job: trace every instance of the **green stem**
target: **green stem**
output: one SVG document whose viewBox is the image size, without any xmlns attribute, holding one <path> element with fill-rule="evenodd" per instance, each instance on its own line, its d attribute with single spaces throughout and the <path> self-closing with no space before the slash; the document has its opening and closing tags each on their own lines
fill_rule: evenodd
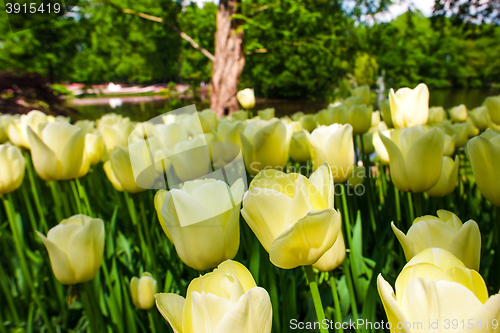
<svg viewBox="0 0 500 333">
<path fill-rule="evenodd" d="M 56 216 L 57 222 L 61 222 L 64 218 L 64 216 L 61 207 L 62 209 L 62 200 L 60 199 L 59 194 L 57 187 L 56 181 L 49 181 L 48 184 L 50 188 L 54 202 L 54 211 Z"/>
<path fill-rule="evenodd" d="M 409 227 L 410 227 L 415 219 L 411 192 L 407 192 L 407 193 L 408 211 Z"/>
<path fill-rule="evenodd" d="M 413 195 L 415 203 L 415 212 L 417 217 L 419 217 L 423 216 L 422 205 L 422 193 L 413 193 Z"/>
<path fill-rule="evenodd" d="M 344 263 L 344 269 L 346 278 L 346 282 L 349 293 L 350 300 L 352 312 L 354 320 L 355 321 L 359 320 L 358 319 L 358 313 L 356 299 L 354 292 L 352 277 L 350 270 L 350 258 L 346 256 Z"/>
<path fill-rule="evenodd" d="M 317 321 L 322 324 L 325 318 L 325 316 L 323 307 L 319 291 L 314 272 L 312 266 L 304 266 L 306 273 L 313 300 L 314 305 L 317 317 Z M 323 325 L 319 325 L 321 326 L 320 331 L 322 333 L 328 333 L 328 329 L 323 328 Z"/>
<path fill-rule="evenodd" d="M 86 283 L 82 283 L 81 285 L 80 283 L 81 298 L 84 310 L 88 319 L 91 332 L 92 333 L 99 333 L 99 332 L 96 319 L 94 315 L 94 309 L 88 292 L 87 289 Z"/>
<path fill-rule="evenodd" d="M 341 323 L 342 323 L 342 314 L 341 310 L 339 297 L 338 293 L 335 279 L 333 275 L 333 272 L 331 272 L 330 283 L 334 302 L 335 310 L 334 315 L 335 313 L 335 321 Z M 343 329 L 341 325 L 339 331 L 339 332 L 343 332 Z"/>
<path fill-rule="evenodd" d="M 39 296 L 35 287 L 32 280 L 31 273 L 27 264 L 24 251 L 23 250 L 22 239 L 15 221 L 16 221 L 16 213 L 13 206 L 11 197 L 9 193 L 3 196 L 3 201 L 5 209 L 7 214 L 8 220 L 12 233 L 14 241 L 17 254 L 19 258 L 24 279 L 25 279 L 27 284 L 31 291 L 34 300 L 39 309 L 46 326 L 48 332 L 53 332 L 51 323 L 40 300 Z"/>
<path fill-rule="evenodd" d="M 156 329 L 153 316 L 152 315 L 151 311 L 157 312 L 158 311 L 154 308 L 153 310 L 148 310 L 147 313 L 150 325 L 150 327 L 151 333 L 155 333 L 157 332 Z"/>
<path fill-rule="evenodd" d="M 399 190 L 394 186 L 395 203 L 396 213 L 396 224 L 398 227 L 402 227 L 400 226 L 401 218 L 401 212 L 400 201 L 400 197 Z"/>
<path fill-rule="evenodd" d="M 40 199 L 38 193 L 38 189 L 36 185 L 36 180 L 34 174 L 33 167 L 30 154 L 26 151 L 25 156 L 26 164 L 26 168 L 35 204 L 40 219 L 40 223 L 42 227 L 42 231 L 48 232 L 48 228 L 47 223 L 45 219 L 45 214 L 41 204 Z"/>
<path fill-rule="evenodd" d="M 78 190 L 80 198 L 82 198 L 84 202 L 85 206 L 87 210 L 87 214 L 88 214 L 91 216 L 93 216 L 93 214 L 88 198 L 85 188 L 81 183 L 79 179 L 75 179 L 75 180 Z"/>
<path fill-rule="evenodd" d="M 349 213 L 348 208 L 345 188 L 343 186 L 342 189 L 342 204 L 343 208 L 344 222 L 346 229 L 348 244 L 350 250 L 352 247 L 352 237 L 350 225 Z"/>
<path fill-rule="evenodd" d="M 71 180 L 70 182 L 70 186 L 73 194 L 76 205 L 76 209 L 80 214 L 84 213 L 82 209 L 81 201 L 78 192 L 77 187 L 74 180 Z"/>
</svg>

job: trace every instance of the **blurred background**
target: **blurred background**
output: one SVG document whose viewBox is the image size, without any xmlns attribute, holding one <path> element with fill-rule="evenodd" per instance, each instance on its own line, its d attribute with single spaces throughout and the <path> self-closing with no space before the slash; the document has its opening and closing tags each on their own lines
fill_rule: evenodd
<svg viewBox="0 0 500 333">
<path fill-rule="evenodd" d="M 254 87 L 257 98 L 256 109 L 274 107 L 278 117 L 300 111 L 311 113 L 320 110 L 336 99 L 348 96 L 353 86 L 368 84 L 379 97 L 386 97 L 389 89 L 426 83 L 431 91 L 430 106 L 439 105 L 447 108 L 463 103 L 470 109 L 480 105 L 486 96 L 500 94 L 500 2 L 480 0 L 419 0 L 412 1 L 368 0 L 270 0 L 177 1 L 169 0 L 80 0 L 72 10 L 59 18 L 33 28 L 14 33 L 11 29 L 4 5 L 0 2 L 0 113 L 27 112 L 34 108 L 53 113 L 73 113 L 72 118 L 94 119 L 113 110 L 137 120 L 146 120 L 157 114 L 182 106 L 196 103 L 198 110 L 211 108 L 222 114 L 238 109 L 235 92 L 247 87 Z"/>
</svg>

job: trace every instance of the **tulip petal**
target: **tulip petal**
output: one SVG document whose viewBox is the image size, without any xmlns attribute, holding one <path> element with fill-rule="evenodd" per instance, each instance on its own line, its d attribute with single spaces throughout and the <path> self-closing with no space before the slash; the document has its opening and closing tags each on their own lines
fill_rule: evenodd
<svg viewBox="0 0 500 333">
<path fill-rule="evenodd" d="M 63 179 L 72 179 L 77 177 L 80 171 L 83 161 L 84 156 L 85 140 L 85 136 L 86 134 L 84 130 L 80 130 L 75 133 L 66 141 L 60 157 L 62 168 Z M 43 130 L 45 131 L 50 124 Z"/>
<path fill-rule="evenodd" d="M 116 190 L 117 190 L 124 193 L 125 189 L 117 178 L 110 161 L 108 160 L 103 164 L 103 168 L 105 172 L 108 179 Z"/>
<path fill-rule="evenodd" d="M 459 267 L 466 268 L 464 264 L 448 251 L 440 248 L 429 248 L 420 252 L 407 263 L 406 268 L 419 263 L 430 263 L 434 265 L 439 267 L 445 271 L 455 267 Z"/>
<path fill-rule="evenodd" d="M 339 232 L 339 235 L 333 246 L 327 251 L 323 254 L 317 262 L 313 264 L 313 266 L 323 272 L 331 271 L 339 266 L 344 260 L 346 255 L 346 251 L 344 238 L 342 232 Z"/>
<path fill-rule="evenodd" d="M 418 252 L 416 249 L 414 242 L 395 226 L 394 222 L 391 222 L 391 226 L 399 242 L 402 247 L 407 261 L 411 260 Z"/>
<path fill-rule="evenodd" d="M 77 282 L 75 275 L 67 255 L 54 243 L 48 239 L 43 235 L 37 231 L 37 233 L 47 249 L 51 263 L 52 269 L 57 279 L 63 284 L 69 285 L 76 284 Z"/>
<path fill-rule="evenodd" d="M 183 320 L 183 310 L 185 302 L 185 298 L 177 294 L 167 293 L 160 293 L 155 295 L 156 303 L 157 308 L 160 313 L 169 323 L 173 329 L 174 333 L 184 333 L 182 324 Z"/>
<path fill-rule="evenodd" d="M 104 247 L 104 221 L 97 219 L 93 219 L 93 220 L 84 225 L 82 229 L 74 235 L 71 241 L 71 245 L 68 249 L 67 255 L 75 272 L 75 275 L 78 282 L 86 282 L 94 278 L 98 271 L 101 265 Z"/>
<path fill-rule="evenodd" d="M 230 301 L 210 293 L 191 292 L 191 302 L 187 302 L 191 307 L 191 313 L 184 311 L 183 316 L 183 323 L 184 333 L 211 333 L 216 331 L 217 327 L 222 319 L 234 306 Z"/>
<path fill-rule="evenodd" d="M 483 305 L 474 315 L 472 320 L 474 324 L 481 323 L 482 325 L 475 326 L 472 330 L 468 330 L 467 332 L 474 333 L 489 333 L 498 332 L 498 326 L 493 324 L 493 320 L 497 320 L 498 325 L 498 318 L 500 317 L 500 293 L 489 298 Z M 488 325 L 484 324 L 488 323 Z M 496 326 L 497 328 L 493 328 Z"/>
<path fill-rule="evenodd" d="M 455 267 L 450 269 L 446 272 L 448 276 L 449 275 L 453 282 L 457 282 L 467 288 L 474 293 L 477 298 L 484 304 L 488 299 L 488 293 L 486 285 L 482 277 L 477 271 L 461 267 Z"/>
<path fill-rule="evenodd" d="M 321 211 L 312 211 L 287 229 L 273 242 L 269 252 L 271 262 L 276 266 L 285 269 L 291 269 L 303 265 L 311 265 L 318 261 L 321 256 L 332 247 L 339 234 L 341 225 L 341 218 L 339 213 L 333 209 L 326 209 Z"/>
<path fill-rule="evenodd" d="M 65 253 L 67 253 L 70 246 L 71 240 L 76 233 L 80 231 L 84 227 L 81 225 L 79 225 L 71 223 L 67 225 L 65 224 L 61 224 L 57 225 L 48 231 L 47 238 L 51 241 L 60 249 Z"/>
<path fill-rule="evenodd" d="M 379 132 L 379 136 L 387 151 L 389 155 L 391 176 L 392 181 L 398 190 L 408 192 L 410 189 L 407 176 L 405 162 L 402 154 L 400 150 L 396 144 L 390 139 L 386 137 L 383 133 Z"/>
<path fill-rule="evenodd" d="M 28 127 L 27 130 L 28 137 L 30 144 L 33 163 L 36 171 L 42 179 L 47 180 L 45 181 L 57 180 L 57 175 L 60 170 L 60 165 L 57 158 L 56 154 L 42 141 L 38 135 L 34 133 L 30 127 Z"/>
<path fill-rule="evenodd" d="M 314 184 L 321 194 L 327 205 L 328 206 L 324 208 L 334 208 L 334 183 L 330 167 L 329 167 L 328 163 L 324 163 L 310 176 L 309 180 Z"/>
<path fill-rule="evenodd" d="M 411 330 L 404 327 L 404 323 L 408 322 L 408 319 L 396 300 L 393 289 L 389 283 L 379 274 L 377 280 L 377 286 L 379 294 L 389 322 L 392 324 L 393 332 L 391 329 L 391 333 L 412 333 Z M 403 325 L 398 326 L 398 323 L 403 323 Z"/>
<path fill-rule="evenodd" d="M 433 247 L 447 249 L 454 236 L 456 235 L 456 231 L 451 227 L 441 221 L 436 219 L 436 220 L 421 221 L 413 225 L 409 230 L 406 236 L 415 246 L 416 254 L 422 251 L 425 249 Z"/>
<path fill-rule="evenodd" d="M 449 251 L 464 263 L 466 267 L 479 271 L 481 252 L 481 236 L 479 228 L 476 222 L 471 220 L 463 224 L 463 225 L 456 235 L 450 242 L 448 246 Z"/>
<path fill-rule="evenodd" d="M 130 281 L 131 296 L 132 300 L 132 301 L 135 307 L 140 307 L 138 296 L 138 290 L 139 280 L 137 277 L 133 277 Z"/>
<path fill-rule="evenodd" d="M 262 333 L 267 333 L 271 332 L 272 322 L 272 309 L 269 295 L 265 289 L 256 286 L 244 294 L 235 305 L 222 319 L 214 333 L 240 332 L 238 333 L 253 333 L 257 332 Z"/>
<path fill-rule="evenodd" d="M 164 202 L 165 197 L 168 192 L 169 191 L 163 190 L 159 190 L 155 195 L 154 199 L 154 203 L 155 209 L 157 213 L 158 219 L 162 228 L 164 232 L 167 236 L 170 241 L 173 242 L 170 234 L 167 229 L 163 218 L 161 214 L 161 208 Z"/>
<path fill-rule="evenodd" d="M 269 252 L 273 242 L 283 231 L 283 226 L 285 218 L 284 212 L 288 211 L 292 200 L 289 196 L 275 190 L 263 188 L 253 188 L 245 194 L 243 202 L 243 209 L 240 211 L 243 217 L 264 248 Z"/>
</svg>

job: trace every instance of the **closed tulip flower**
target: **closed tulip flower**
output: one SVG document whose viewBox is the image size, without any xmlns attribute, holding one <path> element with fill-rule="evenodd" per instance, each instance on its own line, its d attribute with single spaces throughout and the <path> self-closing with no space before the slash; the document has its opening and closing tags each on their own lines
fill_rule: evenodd
<svg viewBox="0 0 500 333">
<path fill-rule="evenodd" d="M 449 156 L 444 156 L 443 159 L 442 169 L 440 177 L 437 183 L 429 190 L 425 192 L 429 195 L 436 197 L 443 197 L 453 192 L 457 184 L 458 180 L 459 156 L 457 155 L 454 162 Z"/>
<path fill-rule="evenodd" d="M 385 146 L 381 139 L 381 134 L 380 136 L 379 132 L 375 132 L 374 134 L 373 132 L 372 143 L 376 153 L 380 160 L 383 165 L 389 165 L 390 163 L 389 155 Z M 395 129 L 389 130 L 381 131 L 382 135 L 383 135 L 388 138 L 391 138 L 391 134 L 396 130 L 393 130 Z M 396 131 L 400 131 L 397 128 Z"/>
<path fill-rule="evenodd" d="M 371 127 L 378 126 L 381 122 L 380 111 L 374 111 L 376 112 L 372 112 L 371 117 Z"/>
<path fill-rule="evenodd" d="M 84 157 L 85 141 L 85 131 L 67 123 L 54 122 L 46 125 L 39 136 L 29 126 L 27 130 L 30 144 L 34 167 L 41 178 L 47 181 L 73 179 L 82 176 L 81 171 Z"/>
<path fill-rule="evenodd" d="M 372 119 L 373 107 L 364 104 L 360 105 L 356 105 L 349 108 L 348 113 L 348 123 L 352 126 L 354 134 L 362 134 L 367 132 L 370 128 Z"/>
<path fill-rule="evenodd" d="M 249 115 L 248 111 L 241 110 L 239 111 L 238 111 L 231 113 L 231 117 L 232 119 L 237 120 L 243 121 L 248 119 L 249 117 Z"/>
<path fill-rule="evenodd" d="M 346 124 L 348 121 L 348 109 L 345 105 L 339 104 L 341 105 L 329 105 L 327 109 L 321 117 L 318 113 L 318 123 L 321 125 L 342 124 Z"/>
<path fill-rule="evenodd" d="M 104 143 L 102 138 L 100 134 L 96 131 L 95 133 L 87 133 L 85 137 L 85 157 L 92 166 L 98 163 L 103 159 L 104 153 Z"/>
<path fill-rule="evenodd" d="M 428 249 L 417 256 L 407 264 L 396 280 L 395 289 L 379 275 L 377 281 L 378 290 L 388 319 L 392 326 L 391 332 L 418 333 L 443 332 L 449 330 L 452 322 L 466 323 L 462 328 L 451 330 L 455 332 L 494 332 L 492 322 L 498 319 L 500 312 L 500 294 L 488 298 L 488 292 L 483 279 L 476 271 L 467 269 L 463 264 L 450 253 L 441 249 Z M 464 328 L 469 324 L 474 323 L 471 331 Z M 478 322 L 483 328 L 479 329 Z M 489 324 L 487 329 L 485 322 Z"/>
<path fill-rule="evenodd" d="M 239 248 L 239 223 L 240 205 L 244 190 L 243 182 L 240 178 L 229 188 L 225 182 L 213 179 L 187 181 L 181 189 L 172 189 L 168 191 L 161 190 L 156 194 L 155 205 L 160 222 L 167 235 L 173 242 L 180 258 L 185 264 L 197 270 L 204 270 L 215 267 L 225 260 L 234 258 Z"/>
<path fill-rule="evenodd" d="M 379 105 L 382 116 L 382 120 L 387 124 L 388 128 L 394 128 L 394 125 L 392 119 L 391 109 L 390 105 L 390 101 L 389 99 L 385 99 L 381 101 L 380 100 Z"/>
<path fill-rule="evenodd" d="M 0 195 L 11 192 L 17 189 L 22 183 L 25 171 L 25 160 L 23 155 L 19 148 L 15 147 L 10 144 L 2 144 L 0 147 L 0 170 L 2 170 L 0 173 Z"/>
<path fill-rule="evenodd" d="M 35 133 L 39 134 L 43 128 L 44 124 L 48 123 L 48 118 L 46 114 L 38 110 L 34 110 L 25 115 L 21 115 L 18 119 L 14 119 L 7 128 L 7 133 L 10 141 L 15 145 L 19 147 L 30 149 L 30 145 L 28 133 L 28 127 Z"/>
<path fill-rule="evenodd" d="M 314 167 L 316 169 L 326 162 L 330 165 L 335 182 L 344 182 L 350 175 L 354 162 L 354 149 L 352 133 L 352 126 L 348 124 L 344 125 L 335 124 L 328 126 L 321 126 L 314 130 L 309 137 L 309 141 L 311 145 L 311 155 Z"/>
<path fill-rule="evenodd" d="M 101 265 L 104 248 L 104 223 L 101 219 L 96 219 L 83 215 L 76 215 L 62 221 L 56 226 L 49 230 L 47 237 L 38 232 L 38 234 L 48 251 L 53 271 L 55 276 L 62 284 L 71 285 L 86 282 L 92 280 L 96 275 Z"/>
<path fill-rule="evenodd" d="M 265 120 L 270 120 L 275 117 L 275 109 L 273 108 L 266 108 L 268 109 L 260 110 L 258 111 L 258 115 L 260 119 Z"/>
<path fill-rule="evenodd" d="M 232 123 L 228 122 L 221 122 L 218 127 L 216 135 L 218 142 L 227 142 L 237 144 L 242 150 L 242 145 L 240 136 L 243 132 L 246 126 L 246 123 L 242 121 L 236 121 Z"/>
<path fill-rule="evenodd" d="M 325 163 L 315 171 L 309 179 L 299 174 L 294 173 L 286 174 L 280 171 L 271 169 L 261 171 L 253 180 L 249 187 L 249 191 L 244 195 L 242 215 L 264 248 L 270 255 L 270 260 L 275 266 L 285 269 L 290 269 L 303 265 L 313 265 L 319 269 L 326 271 L 331 270 L 340 265 L 345 256 L 345 248 L 341 230 L 341 218 L 339 212 L 334 209 L 334 184 L 330 168 Z"/>
<path fill-rule="evenodd" d="M 247 125 L 241 136 L 243 158 L 247 169 L 251 175 L 255 175 L 261 170 L 265 168 L 283 168 L 287 162 L 292 131 L 279 120 L 270 121 L 256 120 Z"/>
<path fill-rule="evenodd" d="M 474 124 L 471 118 L 467 118 L 465 122 L 463 123 L 467 131 L 468 138 L 471 138 L 478 135 L 480 131 L 479 130 Z"/>
<path fill-rule="evenodd" d="M 307 135 L 304 130 L 297 132 L 293 133 L 291 140 L 290 147 L 290 157 L 295 161 L 300 163 L 308 161 L 311 158 L 309 149 L 309 145 Z"/>
<path fill-rule="evenodd" d="M 455 143 L 456 148 L 460 148 L 465 146 L 467 143 L 469 137 L 469 133 L 467 125 L 464 124 L 466 123 L 458 123 L 460 124 L 447 125 L 446 127 L 452 130 L 447 130 L 447 134 L 453 135 Z"/>
<path fill-rule="evenodd" d="M 483 104 L 483 105 L 487 107 L 489 115 L 494 124 L 500 125 L 500 95 L 498 96 L 493 96 L 486 98 Z"/>
<path fill-rule="evenodd" d="M 450 118 L 453 122 L 464 122 L 467 118 L 468 116 L 467 107 L 463 104 L 454 107 L 449 110 Z"/>
<path fill-rule="evenodd" d="M 129 143 L 128 139 L 130 135 L 134 129 L 134 124 L 128 117 L 124 118 L 120 116 L 110 114 L 102 117 L 98 122 L 97 128 L 100 132 L 104 142 L 106 148 L 109 153 L 117 146 L 125 146 Z"/>
<path fill-rule="evenodd" d="M 379 132 L 380 137 L 388 152 L 390 160 L 390 167 L 391 177 L 395 187 L 401 191 L 408 192 L 423 192 L 429 190 L 437 183 L 441 174 L 445 135 L 443 131 L 437 128 L 433 128 L 427 131 L 421 126 L 413 128 L 408 128 L 401 131 L 397 131 L 393 132 L 390 139 Z"/>
<path fill-rule="evenodd" d="M 317 127 L 316 117 L 315 119 L 314 115 L 304 115 L 300 120 L 302 127 L 310 133 Z"/>
<path fill-rule="evenodd" d="M 375 152 L 375 148 L 373 144 L 373 137 L 374 133 L 370 132 L 367 132 L 362 135 L 363 144 L 364 152 L 365 154 L 369 155 Z"/>
<path fill-rule="evenodd" d="M 452 156 L 455 151 L 455 140 L 454 136 L 446 134 L 445 135 L 445 141 L 443 153 L 446 156 Z"/>
<path fill-rule="evenodd" d="M 470 117 L 477 128 L 482 131 L 488 128 L 489 124 L 491 120 L 489 116 L 488 109 L 486 106 L 482 106 L 474 109 L 469 113 Z"/>
<path fill-rule="evenodd" d="M 390 91 L 389 98 L 392 117 L 394 127 L 413 127 L 426 124 L 428 120 L 429 112 L 429 91 L 427 86 L 423 83 L 418 85 L 415 89 L 406 88 L 402 88 L 395 92 L 392 88 Z"/>
<path fill-rule="evenodd" d="M 241 264 L 235 261 L 227 260 L 219 265 L 215 270 L 191 281 L 188 287 L 186 298 L 172 293 L 161 293 L 156 295 L 156 304 L 159 311 L 169 323 L 175 333 L 224 333 L 228 332 L 249 333 L 270 333 L 272 325 L 272 308 L 269 295 L 265 289 L 257 287 L 251 273 Z"/>
<path fill-rule="evenodd" d="M 155 305 L 155 295 L 157 292 L 157 283 L 150 273 L 144 272 L 140 278 L 134 277 L 130 280 L 130 287 L 131 295 L 134 306 L 140 309 L 147 310 L 151 308 Z"/>
<path fill-rule="evenodd" d="M 10 115 L 6 115 L 0 114 L 0 144 L 2 144 L 8 141 L 8 138 L 7 133 L 9 124 L 15 119 L 14 117 Z"/>
<path fill-rule="evenodd" d="M 449 251 L 471 269 L 479 270 L 479 261 L 481 254 L 481 235 L 476 221 L 470 220 L 464 223 L 454 214 L 445 210 L 439 210 L 437 216 L 428 215 L 416 218 L 406 235 L 402 232 L 392 223 L 392 228 L 403 248 L 407 261 L 429 247 L 438 247 Z"/>
<path fill-rule="evenodd" d="M 443 121 L 443 120 L 447 119 L 447 115 L 445 110 L 443 107 L 439 106 L 440 107 L 433 107 L 429 108 L 429 115 L 427 123 L 429 124 L 434 125 Z"/>
<path fill-rule="evenodd" d="M 216 130 L 218 125 L 218 121 L 217 116 L 215 112 L 209 109 L 208 109 L 199 113 L 199 119 L 204 133 L 211 133 Z"/>
<path fill-rule="evenodd" d="M 471 161 L 472 169 L 475 180 L 483 196 L 496 206 L 500 206 L 500 168 L 498 167 L 500 164 L 500 135 L 492 130 L 486 130 L 482 135 L 471 139 L 468 143 L 466 149 Z"/>
<path fill-rule="evenodd" d="M 356 97 L 358 99 L 358 103 L 361 104 L 370 105 L 371 103 L 371 96 L 370 89 L 369 85 L 363 85 L 355 88 L 351 91 L 352 97 Z"/>
<path fill-rule="evenodd" d="M 237 93 L 237 98 L 239 102 L 244 109 L 252 109 L 255 105 L 255 99 L 254 90 L 249 88 L 245 88 L 247 89 L 242 90 Z"/>
</svg>

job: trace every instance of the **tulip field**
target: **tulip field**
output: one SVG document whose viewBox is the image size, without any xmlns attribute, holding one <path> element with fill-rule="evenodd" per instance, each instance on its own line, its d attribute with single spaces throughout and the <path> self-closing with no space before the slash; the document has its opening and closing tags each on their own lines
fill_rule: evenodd
<svg viewBox="0 0 500 333">
<path fill-rule="evenodd" d="M 73 121 L 69 117 L 48 115 L 35 110 L 23 115 L 0 115 L 0 305 L 0 332 L 117 332 L 235 333 L 304 332 L 500 332 L 500 96 L 491 96 L 473 110 L 462 105 L 449 109 L 429 105 L 429 91 L 425 83 L 413 88 L 391 89 L 387 99 L 376 104 L 368 86 L 354 87 L 351 97 L 337 101 L 321 111 L 307 110 L 276 119 L 274 109 L 253 110 L 256 101 L 250 88 L 237 93 L 242 110 L 220 118 L 212 110 L 197 111 L 194 106 L 169 111 L 145 122 L 111 113 L 97 119 Z"/>
</svg>

